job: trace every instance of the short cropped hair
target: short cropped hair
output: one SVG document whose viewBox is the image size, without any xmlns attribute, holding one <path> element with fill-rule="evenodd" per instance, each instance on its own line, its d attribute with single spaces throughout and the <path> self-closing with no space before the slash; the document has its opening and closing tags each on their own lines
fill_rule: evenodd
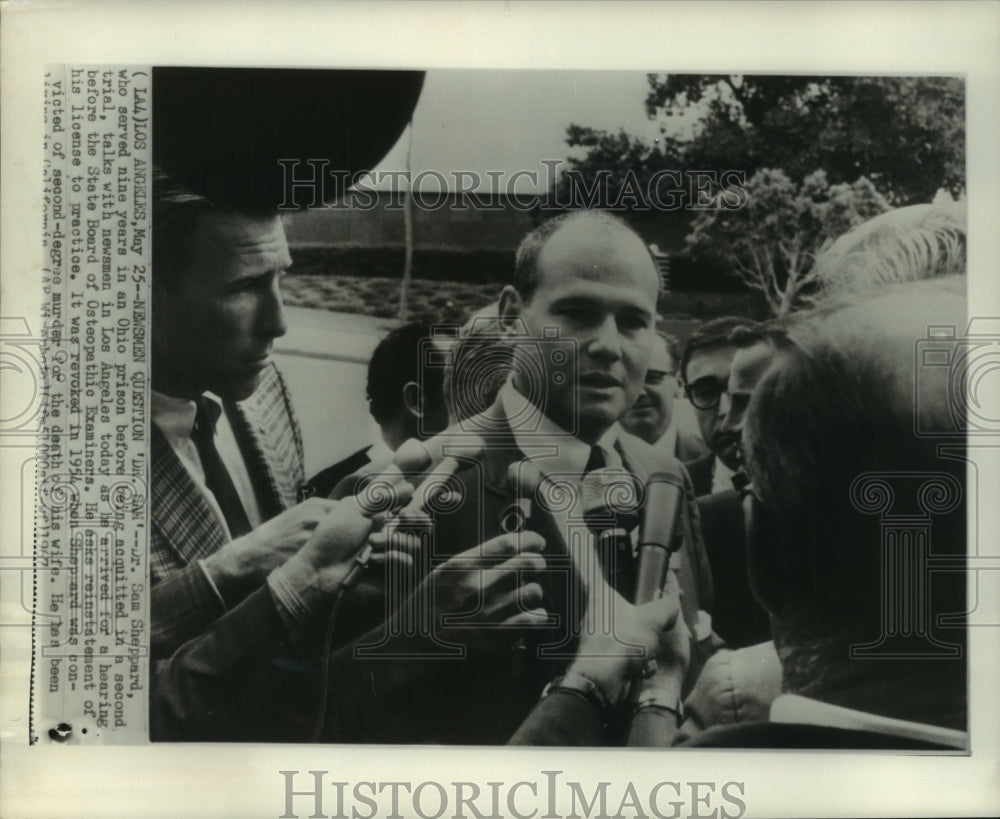
<svg viewBox="0 0 1000 819">
<path fill-rule="evenodd" d="M 746 327 L 754 327 L 758 323 L 746 317 L 732 316 L 726 316 L 710 320 L 701 325 L 697 329 L 689 338 L 684 348 L 680 364 L 682 381 L 687 382 L 687 366 L 694 352 L 700 349 L 721 344 L 732 344 L 730 336 L 737 328 Z"/>
<path fill-rule="evenodd" d="M 676 374 L 679 369 L 681 360 L 681 348 L 679 342 L 676 337 L 663 331 L 657 330 L 656 335 L 664 341 L 668 355 L 670 357 Z"/>
<path fill-rule="evenodd" d="M 799 634 L 848 635 L 848 642 L 862 643 L 877 637 L 883 611 L 882 588 L 884 568 L 881 546 L 884 522 L 876 510 L 867 510 L 856 481 L 868 475 L 929 476 L 945 473 L 964 489 L 964 462 L 938 457 L 938 439 L 916 435 L 915 370 L 910 336 L 892 324 L 901 316 L 913 326 L 920 322 L 917 306 L 931 304 L 947 290 L 936 282 L 887 289 L 881 306 L 863 298 L 832 311 L 804 316 L 788 328 L 788 344 L 753 392 L 744 429 L 743 450 L 756 495 L 780 529 L 780 537 L 767 538 L 768 564 L 782 575 L 766 579 L 780 586 L 783 609 L 770 613 Z M 960 559 L 965 553 L 965 516 L 961 508 L 934 520 L 933 541 L 934 553 Z M 930 372 L 933 402 L 920 404 L 922 423 L 944 426 L 948 410 L 946 373 Z M 933 603 L 936 613 L 964 611 L 964 579 L 952 585 L 947 578 L 938 585 Z M 899 313 L 892 315 L 893 300 L 899 303 Z"/>
<path fill-rule="evenodd" d="M 432 337 L 432 327 L 426 323 L 414 322 L 395 328 L 376 346 L 368 365 L 366 392 L 370 414 L 377 423 L 381 425 L 389 422 L 404 408 L 402 395 L 405 384 L 411 382 L 421 384 L 425 411 L 440 405 L 443 400 L 442 392 L 444 377 L 443 367 L 425 367 L 422 362 L 423 350 Z"/>
<path fill-rule="evenodd" d="M 916 205 L 892 210 L 857 226 L 839 238 L 817 256 L 814 271 L 820 290 L 816 302 L 831 297 L 869 292 L 897 283 L 966 273 L 966 249 L 967 217 L 964 203 Z"/>
<path fill-rule="evenodd" d="M 631 233 L 641 239 L 631 226 L 618 216 L 600 210 L 576 210 L 551 218 L 525 236 L 517 250 L 515 260 L 514 287 L 523 299 L 530 300 L 537 288 L 539 282 L 538 259 L 546 243 L 560 228 L 573 221 L 581 219 L 588 219 L 605 228 L 618 229 Z M 655 262 L 650 253 L 650 260 Z"/>
<path fill-rule="evenodd" d="M 152 234 L 151 261 L 153 282 L 168 290 L 178 281 L 179 277 L 191 264 L 191 240 L 202 217 L 208 214 L 238 214 L 262 218 L 278 216 L 277 209 L 248 208 L 244 210 L 222 204 L 183 186 L 162 170 L 154 167 L 152 175 Z"/>
<path fill-rule="evenodd" d="M 787 330 L 793 319 L 763 321 L 738 326 L 731 331 L 727 339 L 728 343 L 737 349 L 745 349 L 759 343 L 766 343 L 776 350 L 783 348 L 787 342 Z"/>
</svg>

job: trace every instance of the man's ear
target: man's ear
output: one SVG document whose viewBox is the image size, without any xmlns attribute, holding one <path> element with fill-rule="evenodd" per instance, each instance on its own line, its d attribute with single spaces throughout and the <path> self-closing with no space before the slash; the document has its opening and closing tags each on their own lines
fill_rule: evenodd
<svg viewBox="0 0 1000 819">
<path fill-rule="evenodd" d="M 413 381 L 409 381 L 404 386 L 402 392 L 403 403 L 408 413 L 417 418 L 423 418 L 423 405 L 420 385 Z"/>
<path fill-rule="evenodd" d="M 498 304 L 498 312 L 500 328 L 503 332 L 520 334 L 520 318 L 524 308 L 524 302 L 520 294 L 512 285 L 507 285 L 502 290 Z"/>
</svg>

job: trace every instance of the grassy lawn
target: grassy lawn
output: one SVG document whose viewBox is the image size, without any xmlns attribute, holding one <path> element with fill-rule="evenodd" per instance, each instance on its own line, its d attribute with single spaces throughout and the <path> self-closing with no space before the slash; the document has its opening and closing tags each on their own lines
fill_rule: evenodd
<svg viewBox="0 0 1000 819">
<path fill-rule="evenodd" d="M 312 308 L 384 318 L 395 318 L 398 314 L 400 279 L 389 277 L 365 277 L 352 275 L 291 273 L 285 279 L 282 286 L 285 302 L 291 306 Z M 413 320 L 462 323 L 474 312 L 495 300 L 503 286 L 495 282 L 478 283 L 413 279 L 410 290 L 410 313 Z M 685 293 L 667 293 L 660 306 L 660 314 L 667 320 L 702 320 L 727 314 L 746 315 L 763 319 L 752 298 L 743 294 L 703 292 Z"/>
<path fill-rule="evenodd" d="M 291 306 L 312 308 L 384 318 L 393 318 L 397 316 L 399 305 L 400 279 L 396 278 L 301 274 L 292 273 L 281 284 L 285 303 Z M 495 283 L 473 283 L 414 279 L 410 284 L 410 316 L 412 320 L 462 323 L 474 312 L 495 300 L 501 287 Z"/>
</svg>

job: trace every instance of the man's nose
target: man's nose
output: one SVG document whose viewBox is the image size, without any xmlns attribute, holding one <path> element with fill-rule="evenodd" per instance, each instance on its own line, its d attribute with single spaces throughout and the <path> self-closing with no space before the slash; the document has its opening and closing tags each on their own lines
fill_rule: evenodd
<svg viewBox="0 0 1000 819">
<path fill-rule="evenodd" d="M 731 398 L 728 392 L 723 392 L 720 397 L 717 411 L 717 415 L 720 429 L 726 427 L 731 415 L 732 405 Z"/>
<path fill-rule="evenodd" d="M 259 320 L 259 326 L 260 334 L 275 338 L 285 335 L 287 331 L 287 326 L 284 306 L 280 286 L 280 279 L 276 277 L 268 290 L 260 309 Z"/>
<path fill-rule="evenodd" d="M 622 353 L 621 346 L 621 336 L 614 316 L 608 314 L 597 328 L 587 347 L 588 354 L 593 358 L 608 360 L 616 360 L 620 358 Z"/>
</svg>

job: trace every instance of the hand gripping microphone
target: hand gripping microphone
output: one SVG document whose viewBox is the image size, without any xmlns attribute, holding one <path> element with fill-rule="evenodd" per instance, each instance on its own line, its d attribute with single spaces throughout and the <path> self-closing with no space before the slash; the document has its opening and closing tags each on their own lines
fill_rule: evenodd
<svg viewBox="0 0 1000 819">
<path fill-rule="evenodd" d="M 685 484 L 682 476 L 678 471 L 662 470 L 652 474 L 647 481 L 643 521 L 640 534 L 636 583 L 634 603 L 640 605 L 659 597 L 665 583 L 671 555 L 679 549 L 682 542 L 679 525 L 684 502 Z"/>
</svg>

